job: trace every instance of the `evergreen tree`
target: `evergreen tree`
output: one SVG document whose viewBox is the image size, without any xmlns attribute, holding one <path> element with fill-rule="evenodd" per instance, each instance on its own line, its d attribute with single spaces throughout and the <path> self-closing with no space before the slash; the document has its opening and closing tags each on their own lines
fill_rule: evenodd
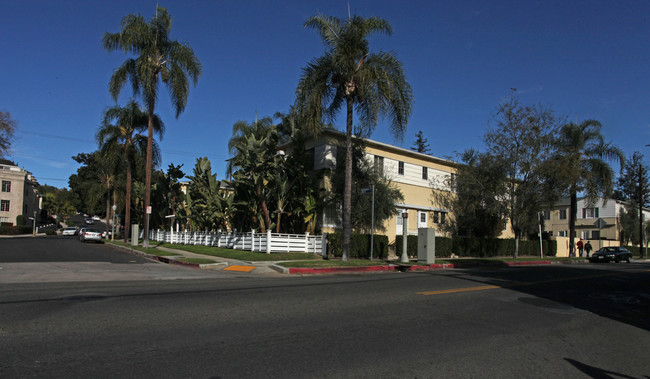
<svg viewBox="0 0 650 379">
<path fill-rule="evenodd" d="M 416 139 L 411 149 L 412 150 L 419 152 L 419 153 L 430 154 L 430 145 L 428 144 L 428 140 L 423 136 L 423 132 L 420 130 L 416 135 Z"/>
</svg>

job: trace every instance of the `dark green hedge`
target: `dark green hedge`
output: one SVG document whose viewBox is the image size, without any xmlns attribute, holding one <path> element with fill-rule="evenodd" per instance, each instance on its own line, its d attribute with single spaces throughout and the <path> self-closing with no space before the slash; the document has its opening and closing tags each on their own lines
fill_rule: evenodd
<svg viewBox="0 0 650 379">
<path fill-rule="evenodd" d="M 644 257 L 643 256 L 643 255 L 645 252 L 645 247 L 641 248 L 638 246 L 625 246 L 625 248 L 629 250 L 632 254 L 632 256 Z"/>
<path fill-rule="evenodd" d="M 489 257 L 512 256 L 515 249 L 515 239 L 489 239 L 458 237 L 453 239 L 448 237 L 436 237 L 436 257 L 451 257 L 452 254 L 462 257 Z M 539 240 L 519 240 L 519 256 L 539 256 Z M 543 246 L 544 256 L 555 256 L 557 251 L 557 242 L 550 240 L 543 240 Z M 417 256 L 417 241 L 418 237 L 414 235 L 409 235 L 407 239 L 407 251 L 410 256 Z M 395 246 L 397 257 L 401 256 L 402 250 L 402 236 L 397 235 Z"/>
<path fill-rule="evenodd" d="M 351 235 L 350 246 L 350 258 L 357 259 L 366 259 L 370 258 L 370 234 L 353 234 Z M 374 235 L 373 242 L 374 246 L 373 251 L 373 258 L 385 259 L 388 255 L 388 237 L 384 235 Z M 338 233 L 332 233 L 327 235 L 328 247 L 328 255 L 336 257 L 342 257 L 342 234 L 337 232 Z"/>
<path fill-rule="evenodd" d="M 4 225 L 0 225 L 0 234 L 5 235 L 11 235 L 28 234 L 32 234 L 33 230 L 34 229 L 30 226 L 17 226 L 2 224 Z"/>
</svg>

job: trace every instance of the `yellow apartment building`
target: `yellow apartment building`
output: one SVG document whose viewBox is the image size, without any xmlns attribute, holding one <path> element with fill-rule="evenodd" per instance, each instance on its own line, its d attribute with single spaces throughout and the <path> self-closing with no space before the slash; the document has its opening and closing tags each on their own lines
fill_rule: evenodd
<svg viewBox="0 0 650 379">
<path fill-rule="evenodd" d="M 364 139 L 366 159 L 385 175 L 403 193 L 404 201 L 395 205 L 399 211 L 396 215 L 387 221 L 384 226 L 390 243 L 394 243 L 396 235 L 403 235 L 403 222 L 407 222 L 408 235 L 417 235 L 418 228 L 427 227 L 437 229 L 450 217 L 449 210 L 433 203 L 433 191 L 452 191 L 449 186 L 455 174 L 458 163 L 453 161 L 368 139 Z M 307 142 L 305 148 L 311 151 L 314 158 L 314 170 L 335 169 L 338 147 L 344 144 L 345 134 L 334 129 L 327 129 L 315 138 Z M 339 222 L 335 211 L 325 209 L 322 216 L 321 228 L 325 232 L 329 232 L 338 226 Z M 504 231 L 503 238 L 511 237 L 510 233 Z M 409 215 L 406 219 L 401 218 L 404 211 Z"/>
</svg>

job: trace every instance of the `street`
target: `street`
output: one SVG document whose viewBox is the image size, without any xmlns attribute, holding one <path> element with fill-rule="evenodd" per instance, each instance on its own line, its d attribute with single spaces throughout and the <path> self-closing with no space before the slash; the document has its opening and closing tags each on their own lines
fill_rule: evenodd
<svg viewBox="0 0 650 379">
<path fill-rule="evenodd" d="M 340 377 L 622 377 L 641 378 L 650 375 L 647 353 L 650 342 L 650 265 L 642 261 L 624 264 L 557 265 L 509 268 L 439 270 L 427 272 L 274 277 L 237 275 L 169 280 L 149 280 L 146 275 L 136 280 L 4 283 L 0 269 L 0 335 L 1 341 L 0 377 Z M 4 254 L 7 240 L 0 240 L 0 263 Z M 191 268 L 172 267 L 183 272 L 197 272 Z"/>
</svg>

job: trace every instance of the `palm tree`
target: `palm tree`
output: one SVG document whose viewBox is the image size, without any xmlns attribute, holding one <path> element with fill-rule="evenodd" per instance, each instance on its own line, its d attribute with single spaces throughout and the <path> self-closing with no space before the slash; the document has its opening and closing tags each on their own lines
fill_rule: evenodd
<svg viewBox="0 0 650 379">
<path fill-rule="evenodd" d="M 376 125 L 380 116 L 388 117 L 391 122 L 390 130 L 396 138 L 403 138 L 413 101 L 411 88 L 406 79 L 401 63 L 392 52 L 371 53 L 369 49 L 368 37 L 375 32 L 391 35 L 392 28 L 386 20 L 376 17 L 364 18 L 357 16 L 344 20 L 319 14 L 308 19 L 304 25 L 318 31 L 326 49 L 324 55 L 311 61 L 303 71 L 296 93 L 297 108 L 308 121 L 308 126 L 315 130 L 319 127 L 324 117 L 332 121 L 344 105 L 346 110 L 346 142 L 345 181 L 343 203 L 343 260 L 348 260 L 351 229 L 352 140 L 354 108 L 361 124 L 357 131 L 361 133 L 370 133 Z"/>
<path fill-rule="evenodd" d="M 147 209 L 150 204 L 154 116 L 155 107 L 158 96 L 159 79 L 168 87 L 172 104 L 175 109 L 177 118 L 185 109 L 189 93 L 189 76 L 195 85 L 202 71 L 201 64 L 190 46 L 170 39 L 169 35 L 171 28 L 171 16 L 165 8 L 157 6 L 155 15 L 148 24 L 141 15 L 130 14 L 122 18 L 120 33 L 104 33 L 102 42 L 105 49 L 111 51 L 122 49 L 126 53 L 132 52 L 137 57 L 127 59 L 113 74 L 109 83 L 109 90 L 115 101 L 128 78 L 131 82 L 134 94 L 141 95 L 148 112 L 148 135 L 145 183 L 144 205 Z M 144 224 L 144 246 L 148 246 L 148 226 L 149 215 L 145 213 Z"/>
<path fill-rule="evenodd" d="M 613 189 L 614 171 L 606 161 L 617 162 L 622 165 L 624 161 L 624 155 L 619 148 L 609 143 L 605 143 L 601 130 L 602 126 L 597 120 L 585 120 L 579 124 L 573 123 L 568 123 L 561 128 L 559 134 L 558 147 L 560 154 L 558 172 L 570 197 L 569 233 L 570 257 L 575 255 L 574 237 L 577 212 L 577 193 L 583 193 L 587 196 L 587 203 L 593 203 L 600 194 L 606 200 L 612 197 Z"/>
<path fill-rule="evenodd" d="M 259 222 L 261 231 L 265 232 L 272 227 L 267 201 L 269 194 L 269 184 L 276 166 L 276 150 L 278 135 L 275 127 L 270 118 L 266 117 L 258 121 L 249 124 L 243 121 L 239 121 L 233 125 L 233 135 L 228 144 L 230 152 L 233 157 L 228 160 L 227 169 L 229 175 L 233 175 L 236 181 L 241 181 L 242 186 L 252 193 L 262 212 L 263 220 Z"/>
<path fill-rule="evenodd" d="M 148 139 L 142 133 L 148 128 L 148 114 L 140 108 L 136 101 L 132 99 L 126 107 L 114 106 L 105 110 L 102 124 L 96 135 L 96 139 L 102 151 L 118 151 L 126 167 L 125 200 L 125 224 L 124 243 L 128 242 L 130 222 L 132 171 L 136 154 L 142 154 L 146 151 Z M 158 115 L 153 116 L 153 128 L 161 140 L 164 132 L 164 125 Z M 153 161 L 157 162 L 158 150 L 157 146 L 153 142 L 152 153 L 155 157 Z"/>
</svg>

